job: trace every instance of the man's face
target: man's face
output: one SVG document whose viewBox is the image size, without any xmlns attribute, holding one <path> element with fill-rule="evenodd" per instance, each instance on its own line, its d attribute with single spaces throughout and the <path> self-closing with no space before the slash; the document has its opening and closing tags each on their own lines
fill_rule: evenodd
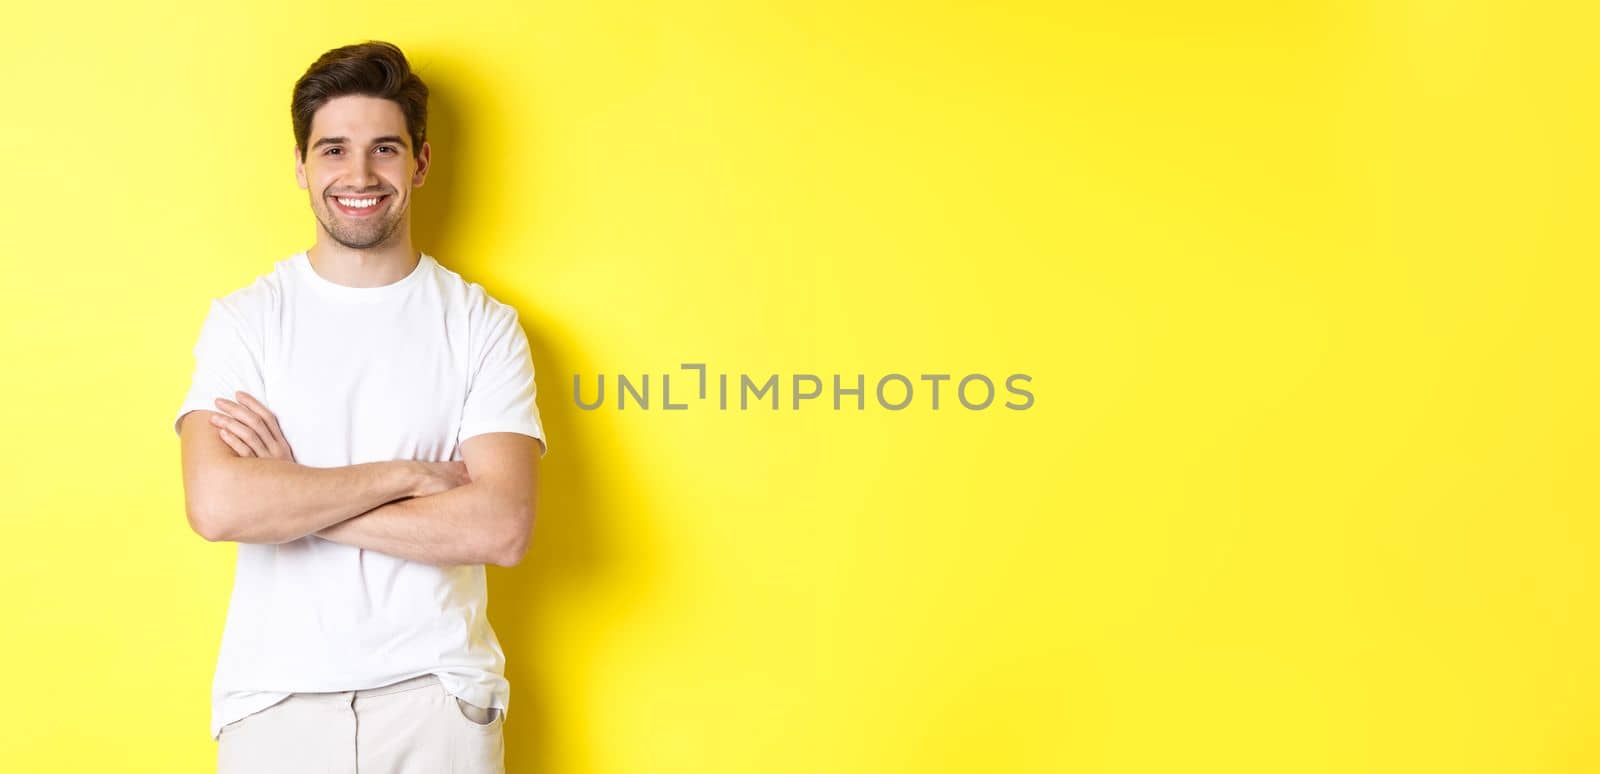
<svg viewBox="0 0 1600 774">
<path fill-rule="evenodd" d="M 424 141 L 419 159 L 414 157 L 403 113 L 395 101 L 351 94 L 331 99 L 315 112 L 307 138 L 308 148 L 303 162 L 296 148 L 296 174 L 301 188 L 308 190 L 312 209 L 323 230 L 337 243 L 351 249 L 375 249 L 405 235 L 403 228 L 408 222 L 410 191 L 422 185 L 428 169 L 430 146 Z"/>
</svg>

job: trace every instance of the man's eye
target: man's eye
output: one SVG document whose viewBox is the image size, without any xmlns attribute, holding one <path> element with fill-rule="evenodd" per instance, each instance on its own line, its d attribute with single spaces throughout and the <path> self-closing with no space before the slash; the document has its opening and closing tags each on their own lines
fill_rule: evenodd
<svg viewBox="0 0 1600 774">
<path fill-rule="evenodd" d="M 394 151 L 393 146 L 384 145 L 386 146 L 379 146 L 379 150 L 385 150 Z"/>
<path fill-rule="evenodd" d="M 340 150 L 340 149 L 336 148 L 332 148 L 328 150 L 322 155 L 331 155 Z"/>
</svg>

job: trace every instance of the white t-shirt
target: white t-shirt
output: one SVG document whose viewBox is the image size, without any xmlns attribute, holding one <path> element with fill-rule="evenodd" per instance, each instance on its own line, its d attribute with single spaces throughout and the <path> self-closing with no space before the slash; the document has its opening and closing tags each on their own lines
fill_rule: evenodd
<svg viewBox="0 0 1600 774">
<path fill-rule="evenodd" d="M 317 275 L 304 251 L 277 262 L 272 272 L 211 303 L 194 349 L 196 370 L 173 427 L 192 409 L 218 410 L 213 400 L 244 390 L 274 413 L 298 463 L 319 468 L 402 459 L 434 461 L 460 460 L 459 442 L 485 432 L 513 432 L 536 437 L 545 451 L 529 346 L 517 312 L 424 253 L 409 276 L 386 286 L 356 289 Z M 212 688 L 211 736 L 218 739 L 222 727 L 300 692 L 332 692 L 377 687 L 431 672 L 449 693 L 477 706 L 509 709 L 509 684 L 504 675 L 504 655 L 487 617 L 486 575 L 483 564 L 435 567 L 309 535 L 283 544 L 239 543 L 235 577 Z"/>
</svg>

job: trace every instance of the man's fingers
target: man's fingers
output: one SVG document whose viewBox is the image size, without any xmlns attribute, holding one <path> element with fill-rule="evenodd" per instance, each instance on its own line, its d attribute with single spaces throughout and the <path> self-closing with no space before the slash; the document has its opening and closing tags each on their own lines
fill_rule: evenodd
<svg viewBox="0 0 1600 774">
<path fill-rule="evenodd" d="M 269 428 L 278 439 L 283 440 L 282 432 L 276 417 L 265 405 L 249 394 L 239 390 L 236 395 L 241 404 L 247 407 L 264 419 Z"/>
<path fill-rule="evenodd" d="M 264 404 L 246 392 L 238 391 L 234 394 L 240 401 L 239 405 L 262 420 L 262 439 L 271 452 L 271 456 L 282 458 L 287 457 L 292 461 L 293 455 L 276 417 Z"/>
<path fill-rule="evenodd" d="M 251 395 L 242 391 L 234 393 L 243 402 L 236 402 L 221 398 L 215 399 L 218 415 L 214 422 L 219 428 L 228 427 L 235 437 L 248 446 L 258 457 L 295 461 L 293 453 L 277 422 L 275 415 Z"/>
<path fill-rule="evenodd" d="M 219 398 L 215 402 L 226 414 L 242 424 L 251 428 L 262 443 L 269 444 L 275 437 L 272 431 L 266 424 L 264 419 L 253 409 L 248 406 Z"/>
<path fill-rule="evenodd" d="M 238 454 L 242 457 L 255 456 L 250 448 L 225 428 L 219 428 L 219 433 L 223 441 Z"/>
<path fill-rule="evenodd" d="M 260 438 L 257 429 L 241 422 L 227 415 L 219 415 L 217 422 L 219 430 L 228 431 L 237 439 L 244 443 L 255 452 L 255 456 L 266 458 L 272 456 L 264 443 Z"/>
</svg>

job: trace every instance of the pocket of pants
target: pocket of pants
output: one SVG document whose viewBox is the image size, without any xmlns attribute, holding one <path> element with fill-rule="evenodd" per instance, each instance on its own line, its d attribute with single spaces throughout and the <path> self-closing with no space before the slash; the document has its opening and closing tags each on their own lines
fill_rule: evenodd
<svg viewBox="0 0 1600 774">
<path fill-rule="evenodd" d="M 454 701 L 458 714 L 462 721 L 480 730 L 491 730 L 496 728 L 503 722 L 504 714 L 499 708 L 484 708 L 466 702 L 458 697 L 451 695 L 450 698 Z"/>
<path fill-rule="evenodd" d="M 505 774 L 503 725 L 505 721 L 505 713 L 499 709 L 478 707 L 445 692 L 444 712 L 450 716 L 444 721 L 457 726 L 451 746 L 454 754 L 453 771 L 468 772 L 475 774 Z M 479 718 L 487 717 L 489 721 L 481 723 L 473 715 Z"/>
<path fill-rule="evenodd" d="M 245 723 L 264 714 L 280 708 L 292 697 L 292 696 L 269 706 L 255 711 L 243 717 L 230 722 L 224 725 L 219 729 L 218 738 L 220 740 L 222 736 L 234 732 Z"/>
</svg>

